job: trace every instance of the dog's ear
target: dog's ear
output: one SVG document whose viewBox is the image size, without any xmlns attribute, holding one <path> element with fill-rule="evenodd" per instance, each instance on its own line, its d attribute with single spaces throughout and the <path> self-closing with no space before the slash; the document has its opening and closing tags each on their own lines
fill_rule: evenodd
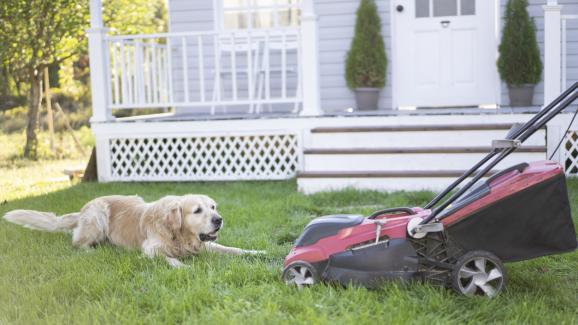
<svg viewBox="0 0 578 325">
<path fill-rule="evenodd" d="M 181 202 L 175 201 L 169 206 L 169 210 L 167 215 L 166 218 L 166 222 L 169 228 L 174 232 L 175 232 L 180 230 L 182 226 L 183 210 Z"/>
</svg>

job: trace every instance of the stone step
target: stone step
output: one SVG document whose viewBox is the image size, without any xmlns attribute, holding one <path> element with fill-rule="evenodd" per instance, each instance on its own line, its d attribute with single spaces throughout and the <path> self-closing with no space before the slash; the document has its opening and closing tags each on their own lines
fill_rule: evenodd
<svg viewBox="0 0 578 325">
<path fill-rule="evenodd" d="M 488 123 L 484 124 L 456 124 L 416 125 L 400 125 L 378 126 L 351 126 L 329 127 L 319 127 L 311 129 L 311 133 L 355 133 L 384 132 L 435 131 L 463 131 L 486 130 L 509 130 L 513 125 L 513 123 Z"/>
<path fill-rule="evenodd" d="M 352 188 L 359 190 L 397 191 L 402 190 L 411 191 L 428 190 L 437 192 L 443 190 L 452 183 L 455 179 L 463 174 L 466 170 L 449 170 L 445 171 L 433 170 L 420 170 L 418 171 L 363 171 L 353 172 L 349 171 L 327 172 L 302 172 L 298 174 L 297 181 L 299 191 L 308 194 L 324 191 L 331 191 Z"/>
<path fill-rule="evenodd" d="M 323 149 L 361 149 L 368 148 L 372 149 L 381 148 L 427 148 L 431 147 L 436 148 L 442 148 L 487 147 L 491 145 L 492 140 L 505 138 L 507 130 L 486 129 L 482 130 L 424 130 L 398 131 L 386 130 L 383 128 L 372 128 L 371 131 L 350 132 L 346 131 L 342 132 L 322 132 L 310 133 L 305 144 L 306 150 Z M 538 130 L 535 134 L 523 143 L 527 146 L 546 146 L 546 130 Z M 366 129 L 370 128 L 359 128 L 359 130 Z M 331 128 L 336 130 L 340 128 Z"/>
<path fill-rule="evenodd" d="M 432 154 L 443 153 L 488 153 L 493 149 L 489 146 L 469 146 L 465 147 L 417 147 L 395 148 L 329 148 L 307 149 L 303 150 L 305 155 L 367 155 L 371 154 L 375 155 L 384 154 L 415 154 L 428 153 Z M 515 153 L 535 153 L 537 152 L 546 153 L 546 146 L 522 146 L 515 151 Z"/>
<path fill-rule="evenodd" d="M 311 149 L 304 152 L 304 172 L 335 172 L 340 171 L 357 172 L 362 171 L 379 172 L 384 170 L 398 172 L 412 172 L 426 169 L 439 171 L 458 170 L 467 170 L 490 152 L 490 148 L 450 148 L 435 148 L 371 149 Z M 497 169 L 505 168 L 519 163 L 546 159 L 546 148 L 542 146 L 532 146 L 519 149 L 510 155 L 496 166 Z"/>
</svg>

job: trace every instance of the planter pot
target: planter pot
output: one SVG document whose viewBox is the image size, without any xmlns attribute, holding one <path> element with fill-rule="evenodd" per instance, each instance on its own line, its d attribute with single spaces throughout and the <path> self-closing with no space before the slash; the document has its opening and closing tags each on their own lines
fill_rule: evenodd
<svg viewBox="0 0 578 325">
<path fill-rule="evenodd" d="M 524 107 L 531 106 L 533 98 L 535 85 L 533 84 L 526 84 L 517 86 L 512 85 L 508 85 L 509 94 L 510 102 L 510 106 L 517 107 L 523 106 Z"/>
<path fill-rule="evenodd" d="M 356 100 L 357 108 L 358 110 L 363 111 L 377 110 L 381 89 L 379 88 L 356 88 L 354 91 Z"/>
</svg>

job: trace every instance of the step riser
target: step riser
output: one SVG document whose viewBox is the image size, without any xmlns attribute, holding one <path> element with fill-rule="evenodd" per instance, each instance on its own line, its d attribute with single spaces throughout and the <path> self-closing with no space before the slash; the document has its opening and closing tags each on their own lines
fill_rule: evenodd
<svg viewBox="0 0 578 325">
<path fill-rule="evenodd" d="M 324 155 L 309 154 L 304 156 L 305 166 L 304 171 L 310 172 L 319 171 L 325 172 L 338 171 L 381 171 L 385 170 L 398 171 L 435 170 L 466 170 L 470 168 L 482 158 L 485 154 L 476 153 L 468 154 L 388 154 Z M 500 170 L 519 163 L 546 159 L 545 153 L 514 153 L 501 162 L 495 169 Z"/>
<path fill-rule="evenodd" d="M 299 190 L 307 194 L 323 191 L 342 190 L 348 188 L 392 191 L 403 190 L 412 191 L 421 190 L 442 191 L 458 177 L 442 173 L 447 170 L 450 174 L 457 171 L 469 169 L 489 152 L 492 140 L 504 138 L 509 130 L 504 129 L 442 130 L 434 128 L 427 130 L 416 127 L 403 130 L 396 129 L 388 130 L 368 130 L 351 126 L 349 131 L 341 129 L 325 133 L 321 131 L 308 134 L 305 142 L 304 167 L 302 176 L 297 179 Z M 511 155 L 493 169 L 501 170 L 519 163 L 547 159 L 545 152 L 517 152 Z M 545 147 L 546 143 L 546 130 L 540 130 L 524 143 L 524 147 L 537 146 Z M 484 147 L 489 150 L 482 152 L 461 152 L 466 148 L 470 150 L 477 147 Z M 355 152 L 355 149 L 381 149 L 381 152 Z M 405 151 L 393 153 L 382 152 L 392 149 L 407 149 Z M 332 149 L 332 153 L 314 151 L 317 149 Z M 444 152 L 444 148 L 456 148 L 457 152 Z M 406 151 L 419 147 L 419 153 Z M 326 175 L 332 172 L 339 172 L 339 175 Z M 350 173 L 348 177 L 344 177 L 344 173 Z M 344 153 L 339 149 L 350 150 Z M 363 177 L 366 173 L 372 177 Z M 412 172 L 418 173 L 408 177 Z"/>
<path fill-rule="evenodd" d="M 513 126 L 514 123 L 471 123 L 449 123 L 426 124 L 402 124 L 402 123 L 386 125 L 345 126 L 316 127 L 310 130 L 313 133 L 331 133 L 354 132 L 374 132 L 383 131 L 387 132 L 404 131 L 456 131 L 479 130 L 510 130 Z"/>
<path fill-rule="evenodd" d="M 306 144 L 307 149 L 322 148 L 330 148 L 334 149 L 343 148 L 393 148 L 416 147 L 429 147 L 490 146 L 493 139 L 503 139 L 507 132 L 503 130 L 490 130 L 486 131 L 478 130 L 473 131 L 440 131 L 376 132 L 329 133 L 313 133 L 309 135 L 309 140 Z M 530 138 L 523 143 L 527 146 L 541 146 L 545 145 L 545 130 L 540 130 Z"/>
<path fill-rule="evenodd" d="M 358 190 L 398 191 L 402 190 L 411 191 L 428 190 L 438 192 L 442 190 L 452 183 L 456 178 L 445 177 L 415 178 L 400 177 L 398 178 L 298 178 L 297 182 L 299 191 L 308 194 L 324 191 L 332 191 L 341 190 L 349 188 L 354 188 Z"/>
</svg>

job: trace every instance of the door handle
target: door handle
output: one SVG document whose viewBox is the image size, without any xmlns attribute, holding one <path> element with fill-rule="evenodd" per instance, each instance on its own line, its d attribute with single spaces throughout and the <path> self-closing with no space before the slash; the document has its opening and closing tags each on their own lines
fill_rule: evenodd
<svg viewBox="0 0 578 325">
<path fill-rule="evenodd" d="M 401 13 L 402 11 L 403 13 L 404 7 L 403 5 L 402 5 L 397 5 L 396 7 L 396 11 Z"/>
<path fill-rule="evenodd" d="M 445 20 L 440 22 L 443 28 L 447 28 L 449 26 L 450 22 L 449 20 Z"/>
</svg>

